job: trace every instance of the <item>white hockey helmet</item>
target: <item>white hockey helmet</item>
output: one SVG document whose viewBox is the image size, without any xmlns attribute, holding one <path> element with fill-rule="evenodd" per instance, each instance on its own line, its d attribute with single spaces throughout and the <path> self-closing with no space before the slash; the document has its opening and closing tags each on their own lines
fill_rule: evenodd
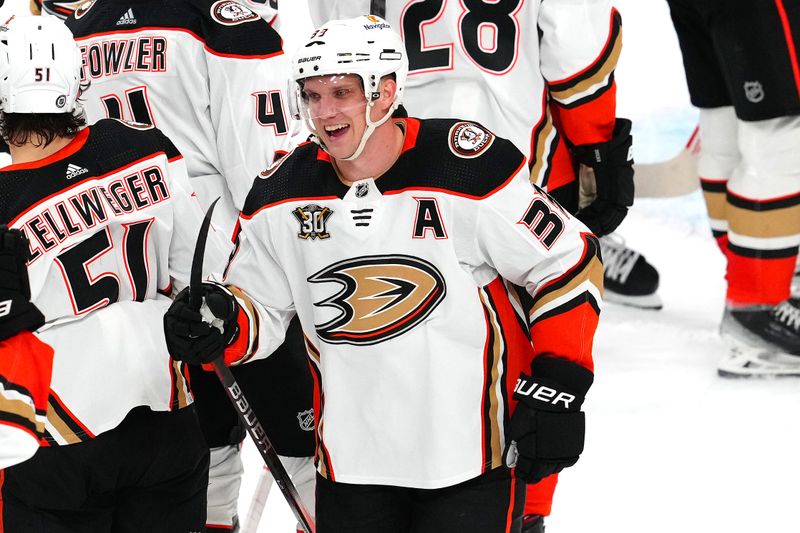
<svg viewBox="0 0 800 533">
<path fill-rule="evenodd" d="M 359 156 L 369 137 L 375 129 L 389 119 L 396 108 L 401 104 L 408 70 L 408 60 L 405 47 L 400 37 L 384 19 L 373 15 L 365 15 L 350 19 L 330 21 L 314 31 L 309 39 L 296 52 L 292 61 L 292 79 L 295 83 L 292 111 L 296 119 L 303 118 L 310 130 L 314 131 L 310 118 L 304 111 L 305 106 L 302 91 L 302 81 L 308 77 L 353 74 L 361 79 L 367 104 L 365 113 L 367 127 L 354 154 L 344 159 L 351 160 Z M 380 95 L 381 78 L 394 73 L 397 89 L 392 106 L 383 117 L 373 123 L 370 116 L 371 107 Z M 324 146 L 317 137 L 317 142 Z"/>
<path fill-rule="evenodd" d="M 20 16 L 10 20 L 6 26 L 0 26 L 0 111 L 7 113 L 69 113 L 75 111 L 80 82 L 81 64 L 80 52 L 69 29 L 56 17 Z"/>
</svg>

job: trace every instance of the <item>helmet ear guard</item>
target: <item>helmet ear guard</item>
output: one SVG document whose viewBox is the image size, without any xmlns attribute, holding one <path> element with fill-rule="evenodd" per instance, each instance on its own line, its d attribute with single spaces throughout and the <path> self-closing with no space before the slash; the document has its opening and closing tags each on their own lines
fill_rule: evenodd
<svg viewBox="0 0 800 533">
<path fill-rule="evenodd" d="M 56 17 L 20 16 L 10 20 L 7 26 L 0 27 L 0 111 L 7 113 L 71 113 L 76 109 L 80 86 L 81 59 L 79 50 L 69 29 Z"/>
<path fill-rule="evenodd" d="M 297 82 L 291 78 L 287 78 L 287 88 L 286 90 L 288 110 L 290 115 L 295 121 L 299 121 L 301 118 L 298 102 L 301 97 L 302 87 L 301 83 Z"/>
<path fill-rule="evenodd" d="M 405 47 L 399 35 L 381 18 L 371 15 L 367 15 L 349 19 L 331 21 L 314 31 L 307 42 L 298 49 L 292 61 L 292 80 L 295 84 L 295 89 L 287 94 L 295 94 L 294 109 L 298 110 L 297 119 L 301 117 L 303 80 L 312 77 L 350 74 L 358 76 L 361 80 L 367 104 L 365 112 L 367 127 L 355 152 L 343 160 L 351 160 L 358 157 L 375 128 L 386 122 L 401 103 L 408 70 L 408 61 Z M 397 88 L 392 105 L 385 115 L 376 121 L 371 120 L 370 112 L 375 101 L 380 98 L 381 79 L 393 73 Z M 314 131 L 313 123 L 303 116 L 310 131 Z M 317 136 L 317 142 L 326 149 Z"/>
</svg>

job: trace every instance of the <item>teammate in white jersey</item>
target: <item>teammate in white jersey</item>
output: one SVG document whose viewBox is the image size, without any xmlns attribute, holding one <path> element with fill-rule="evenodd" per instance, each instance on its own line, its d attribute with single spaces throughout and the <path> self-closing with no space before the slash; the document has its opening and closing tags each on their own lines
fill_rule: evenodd
<svg viewBox="0 0 800 533">
<path fill-rule="evenodd" d="M 92 81 L 85 95 L 88 118 L 122 116 L 158 126 L 173 140 L 186 159 L 190 180 L 204 207 L 221 194 L 223 203 L 215 211 L 214 220 L 231 237 L 238 212 L 256 176 L 272 162 L 276 151 L 288 148 L 291 125 L 286 109 L 286 81 L 289 71 L 279 33 L 246 5 L 229 0 L 146 0 L 133 3 L 122 0 L 103 0 L 85 3 L 66 21 L 78 40 L 84 65 L 84 79 Z M 235 374 L 281 455 L 308 458 L 305 462 L 291 462 L 308 470 L 312 481 L 313 432 L 296 418 L 312 409 L 312 379 L 307 367 L 300 328 L 296 325 L 279 355 L 261 369 L 251 368 Z M 243 468 L 238 451 L 245 432 L 214 374 L 194 367 L 189 371 L 197 409 L 211 453 L 208 530 L 236 528 L 239 485 Z M 259 14 L 275 23 L 276 8 L 269 2 L 261 3 Z M 301 492 L 313 500 L 313 484 L 300 487 Z M 261 376 L 265 373 L 272 377 L 266 384 Z"/>
<path fill-rule="evenodd" d="M 8 533 L 70 531 L 199 531 L 204 527 L 208 453 L 192 405 L 184 366 L 170 359 L 162 331 L 162 315 L 171 303 L 167 294 L 188 284 L 193 245 L 203 214 L 191 192 L 182 156 L 161 132 L 152 127 L 105 119 L 87 127 L 77 100 L 80 80 L 80 52 L 68 29 L 53 17 L 17 17 L 0 34 L 0 132 L 11 148 L 12 165 L 0 170 L 0 223 L 24 232 L 29 244 L 28 268 L 32 301 L 48 320 L 36 335 L 55 352 L 44 430 L 44 444 L 32 459 L 2 471 L 2 530 Z M 211 234 L 209 266 L 225 263 L 220 236 Z"/>
<path fill-rule="evenodd" d="M 178 296 L 164 320 L 172 356 L 197 363 L 223 356 L 230 365 L 266 357 L 280 344 L 290 319 L 299 316 L 315 380 L 317 451 L 317 531 L 520 532 L 525 481 L 536 481 L 574 463 L 582 451 L 584 424 L 580 406 L 592 380 L 592 341 L 601 302 L 602 270 L 596 237 L 538 188 L 531 187 L 526 159 L 514 146 L 477 123 L 457 120 L 389 119 L 403 98 L 408 60 L 400 37 L 377 16 L 327 23 L 313 33 L 292 62 L 298 109 L 318 142 L 303 144 L 268 170 L 269 177 L 254 184 L 241 215 L 237 249 L 226 274 L 226 286 L 205 284 L 202 291 L 225 326 L 217 330 L 188 306 L 188 290 Z M 519 292 L 504 280 L 514 282 L 533 303 L 525 313 Z"/>
<path fill-rule="evenodd" d="M 43 436 L 49 387 L 52 372 L 53 350 L 31 333 L 44 323 L 44 316 L 30 301 L 30 290 L 25 263 L 29 253 L 26 239 L 21 231 L 0 224 L 0 469 L 6 468 L 30 458 L 39 448 L 39 439 Z"/>
<path fill-rule="evenodd" d="M 92 82 L 86 94 L 84 107 L 90 121 L 110 117 L 151 124 L 163 130 L 185 156 L 190 180 L 204 209 L 219 196 L 223 198 L 215 213 L 215 224 L 232 233 L 236 218 L 255 176 L 273 160 L 275 151 L 288 148 L 290 139 L 284 96 L 288 65 L 282 49 L 280 36 L 254 12 L 233 0 L 183 0 L 126 2 L 122 0 L 90 1 L 82 4 L 66 21 L 80 45 L 83 66 L 83 80 Z"/>
<path fill-rule="evenodd" d="M 383 17 L 401 33 L 409 55 L 410 68 L 404 104 L 411 115 L 427 118 L 458 117 L 478 121 L 514 142 L 528 158 L 532 181 L 544 188 L 565 207 L 582 219 L 601 239 L 605 265 L 606 301 L 646 308 L 661 308 L 658 271 L 639 253 L 625 246 L 620 236 L 607 236 L 622 220 L 633 199 L 632 173 L 625 159 L 629 154 L 621 149 L 613 160 L 595 161 L 591 148 L 608 146 L 626 137 L 622 122 L 616 123 L 614 70 L 622 45 L 621 19 L 609 0 L 568 1 L 534 0 L 309 0 L 309 10 L 316 26 L 333 19 L 348 18 L 367 13 Z M 600 198 L 587 208 L 579 199 L 578 164 L 593 167 L 601 176 Z M 587 150 L 573 150 L 582 144 Z"/>
</svg>

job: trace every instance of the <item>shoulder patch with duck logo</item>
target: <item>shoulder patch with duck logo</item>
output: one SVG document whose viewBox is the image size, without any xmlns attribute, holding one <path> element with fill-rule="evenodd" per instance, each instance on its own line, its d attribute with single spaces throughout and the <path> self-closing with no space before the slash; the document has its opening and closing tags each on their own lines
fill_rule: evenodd
<svg viewBox="0 0 800 533">
<path fill-rule="evenodd" d="M 293 148 L 288 152 L 280 150 L 276 151 L 274 157 L 273 162 L 264 170 L 259 173 L 259 178 L 267 178 L 273 175 L 295 150 L 295 148 Z"/>
<path fill-rule="evenodd" d="M 118 119 L 114 118 L 113 120 L 115 120 L 120 123 L 130 128 L 140 130 L 147 130 L 155 128 L 152 124 L 143 123 Z"/>
<path fill-rule="evenodd" d="M 97 0 L 89 0 L 84 2 L 77 6 L 74 12 L 75 19 L 81 19 L 95 4 Z"/>
<path fill-rule="evenodd" d="M 491 132 L 474 123 L 466 122 L 458 122 L 451 127 L 448 137 L 450 150 L 457 156 L 463 158 L 473 158 L 477 157 L 491 146 L 495 137 Z"/>
<path fill-rule="evenodd" d="M 249 8 L 233 0 L 221 0 L 214 3 L 210 9 L 210 14 L 215 21 L 221 24 L 231 26 L 251 22 L 256 20 L 260 20 L 260 16 Z"/>
</svg>

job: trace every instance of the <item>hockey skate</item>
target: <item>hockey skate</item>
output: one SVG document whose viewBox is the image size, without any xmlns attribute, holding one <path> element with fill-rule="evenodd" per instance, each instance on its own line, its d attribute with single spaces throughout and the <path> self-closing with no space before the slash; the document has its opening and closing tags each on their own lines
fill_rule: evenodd
<svg viewBox="0 0 800 533">
<path fill-rule="evenodd" d="M 657 270 L 638 252 L 626 246 L 622 238 L 615 234 L 611 234 L 600 238 L 601 247 L 605 271 L 604 276 L 604 284 L 605 290 L 604 301 L 646 309 L 662 309 L 662 303 L 660 296 L 656 293 L 659 283 L 659 275 Z"/>
<path fill-rule="evenodd" d="M 541 515 L 525 515 L 523 518 L 523 525 L 521 533 L 544 533 L 545 529 L 544 522 L 544 517 Z"/>
<path fill-rule="evenodd" d="M 726 308 L 720 328 L 720 333 L 729 346 L 729 354 L 722 359 L 718 366 L 718 374 L 723 377 L 800 377 L 800 298 L 792 298 L 773 306 L 752 306 L 739 309 Z"/>
</svg>

